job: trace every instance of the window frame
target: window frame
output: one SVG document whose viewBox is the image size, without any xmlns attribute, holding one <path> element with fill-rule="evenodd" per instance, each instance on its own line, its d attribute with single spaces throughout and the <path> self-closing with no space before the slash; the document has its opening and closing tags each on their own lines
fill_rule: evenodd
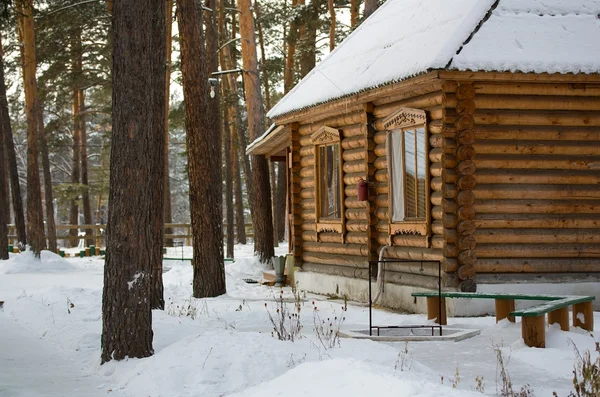
<svg viewBox="0 0 600 397">
<path fill-rule="evenodd" d="M 383 121 L 383 126 L 386 132 L 386 153 L 388 168 L 388 218 L 390 245 L 394 235 L 401 234 L 414 234 L 429 237 L 431 228 L 430 175 L 429 146 L 429 133 L 427 127 L 427 118 L 424 110 L 405 108 L 400 108 L 389 116 Z M 406 174 L 404 145 L 406 136 L 404 131 L 411 130 L 415 130 L 415 143 L 417 142 L 417 130 L 422 128 L 424 132 L 425 184 L 424 192 L 425 196 L 425 216 L 422 218 L 406 218 L 400 221 L 393 221 L 394 179 L 391 158 L 391 149 L 390 144 L 391 138 L 390 134 L 394 133 L 398 133 L 402 135 L 402 144 L 401 153 L 403 165 L 402 173 L 403 187 L 402 193 L 405 209 L 407 201 L 406 180 L 407 174 Z M 414 201 L 418 212 L 418 177 L 416 177 L 417 185 Z M 415 145 L 415 159 L 418 159 L 418 147 Z M 418 163 L 416 162 L 416 170 L 418 170 Z"/>
<path fill-rule="evenodd" d="M 339 130 L 326 126 L 322 126 L 315 132 L 311 136 L 314 149 L 314 168 L 315 194 L 314 198 L 315 202 L 315 228 L 317 235 L 322 232 L 333 232 L 342 234 L 342 239 L 345 232 L 345 218 L 344 195 L 343 168 L 343 157 L 340 132 Z M 340 179 L 339 188 L 339 196 L 340 218 L 333 219 L 329 218 L 321 218 L 321 209 L 320 207 L 322 195 L 321 188 L 321 168 L 319 152 L 320 148 L 337 145 L 339 156 L 339 175 Z"/>
</svg>

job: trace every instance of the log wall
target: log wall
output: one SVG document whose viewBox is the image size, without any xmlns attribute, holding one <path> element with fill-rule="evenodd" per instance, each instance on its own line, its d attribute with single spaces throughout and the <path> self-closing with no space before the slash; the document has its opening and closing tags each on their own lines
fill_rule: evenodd
<svg viewBox="0 0 600 397">
<path fill-rule="evenodd" d="M 430 82 L 411 88 L 410 92 L 401 91 L 364 105 L 360 111 L 353 107 L 347 112 L 320 119 L 309 119 L 299 122 L 297 130 L 297 140 L 293 138 L 296 169 L 296 178 L 291 182 L 294 195 L 295 235 L 301 244 L 295 244 L 296 262 L 301 264 L 304 270 L 366 279 L 369 259 L 376 259 L 380 249 L 389 242 L 388 229 L 388 184 L 386 152 L 385 148 L 386 134 L 381 125 L 383 119 L 403 106 L 427 110 L 430 136 L 436 147 L 431 154 L 431 169 L 438 173 L 442 163 L 440 135 L 442 131 L 442 99 L 441 82 Z M 338 233 L 317 233 L 315 229 L 315 202 L 314 147 L 310 135 L 324 125 L 341 130 L 341 140 L 343 164 L 345 234 L 342 241 Z M 390 264 L 386 271 L 386 281 L 433 288 L 437 286 L 437 266 L 434 261 L 441 261 L 443 256 L 442 229 L 438 228 L 433 237 L 410 235 L 392 236 L 393 245 L 385 257 L 418 261 L 433 261 L 422 265 L 416 262 L 401 264 Z M 356 184 L 360 178 L 370 181 L 370 202 L 358 201 Z M 442 188 L 442 184 L 432 184 L 430 199 L 436 202 L 437 209 L 441 209 L 441 201 L 437 200 Z M 433 239 L 437 245 L 432 246 Z M 436 221 L 441 223 L 441 217 Z"/>
<path fill-rule="evenodd" d="M 477 184 L 473 190 L 475 196 L 476 262 L 474 269 L 477 273 L 557 273 L 600 272 L 600 101 L 598 97 L 600 86 L 599 82 L 585 83 L 552 82 L 525 83 L 502 81 L 471 81 L 475 91 L 473 116 L 475 136 L 473 147 L 475 158 Z M 446 107 L 458 106 L 459 97 L 446 96 Z"/>
</svg>

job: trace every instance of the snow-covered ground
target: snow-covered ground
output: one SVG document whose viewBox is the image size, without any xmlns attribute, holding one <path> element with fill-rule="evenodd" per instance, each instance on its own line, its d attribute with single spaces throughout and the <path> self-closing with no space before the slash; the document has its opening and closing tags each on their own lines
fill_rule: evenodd
<svg viewBox="0 0 600 397">
<path fill-rule="evenodd" d="M 197 300 L 191 298 L 192 269 L 188 261 L 165 261 L 164 277 L 166 310 L 153 312 L 154 357 L 100 364 L 101 309 L 103 262 L 100 258 L 61 258 L 49 252 L 43 253 L 41 262 L 34 261 L 29 253 L 14 255 L 7 261 L 0 261 L 0 300 L 6 301 L 0 319 L 0 396 L 133 396 L 137 397 L 220 396 L 361 396 L 370 395 L 403 396 L 476 396 L 477 377 L 487 395 L 497 394 L 497 368 L 494 347 L 501 345 L 505 358 L 510 357 L 507 367 L 516 389 L 528 383 L 536 396 L 567 395 L 571 387 L 575 344 L 581 351 L 593 348 L 593 339 L 584 331 L 577 329 L 565 333 L 554 327 L 547 331 L 546 349 L 527 348 L 520 339 L 520 324 L 496 323 L 494 317 L 449 319 L 450 325 L 482 329 L 479 336 L 458 342 L 432 342 L 384 343 L 366 340 L 342 339 L 337 347 L 325 349 L 316 336 L 313 325 L 314 305 L 323 319 L 342 315 L 343 302 L 303 293 L 300 315 L 303 337 L 293 342 L 273 338 L 267 310 L 276 315 L 274 299 L 280 295 L 280 289 L 246 283 L 243 279 L 259 279 L 262 270 L 252 255 L 252 245 L 236 247 L 236 262 L 226 264 L 228 294 L 217 298 Z M 374 323 L 383 325 L 426 324 L 426 317 L 374 310 Z M 367 328 L 368 312 L 364 305 L 349 303 L 342 326 L 344 330 Z M 181 256 L 181 248 L 171 248 L 168 257 Z M 286 287 L 283 297 L 292 300 L 294 294 Z M 191 248 L 184 247 L 184 257 L 191 257 Z M 278 252 L 285 253 L 288 247 L 281 246 Z"/>
</svg>

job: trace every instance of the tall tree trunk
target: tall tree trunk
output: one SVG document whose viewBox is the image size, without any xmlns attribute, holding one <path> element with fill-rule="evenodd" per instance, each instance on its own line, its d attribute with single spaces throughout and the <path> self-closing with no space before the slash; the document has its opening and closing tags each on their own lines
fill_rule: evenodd
<svg viewBox="0 0 600 397">
<path fill-rule="evenodd" d="M 351 29 L 353 30 L 357 25 L 359 20 L 359 16 L 360 0 L 350 0 L 351 23 Z"/>
<path fill-rule="evenodd" d="M 5 138 L 4 127 L 0 122 L 0 260 L 4 260 L 9 259 L 8 246 L 9 241 L 8 238 L 8 211 L 4 210 L 9 208 L 9 200 L 6 188 L 7 173 L 5 167 L 6 154 L 4 142 Z"/>
<path fill-rule="evenodd" d="M 172 223 L 172 210 L 171 199 L 170 176 L 170 161 L 169 157 L 170 151 L 170 135 L 169 124 L 170 102 L 171 57 L 172 53 L 172 20 L 173 0 L 166 0 L 166 62 L 165 77 L 166 81 L 165 94 L 166 99 L 165 102 L 165 167 L 164 190 L 165 195 L 164 202 L 164 220 L 165 224 Z M 165 246 L 172 246 L 172 239 L 165 239 Z M 165 234 L 173 234 L 173 228 L 165 228 Z M 161 273 L 162 271 L 162 262 L 161 264 Z"/>
<path fill-rule="evenodd" d="M 294 79 L 295 61 L 295 55 L 298 38 L 298 15 L 292 19 L 290 25 L 289 34 L 286 39 L 287 43 L 287 48 L 285 65 L 284 74 L 284 92 L 286 93 L 290 91 L 293 86 Z M 298 5 L 298 0 L 292 0 L 292 9 Z"/>
<path fill-rule="evenodd" d="M 49 153 L 47 145 L 46 129 L 44 125 L 44 107 L 41 99 L 38 114 L 39 138 L 42 160 L 42 164 L 44 179 L 44 196 L 46 211 L 46 220 L 48 243 L 49 250 L 56 253 L 57 249 L 56 228 L 54 213 L 53 193 L 52 186 L 52 181 L 49 158 Z"/>
<path fill-rule="evenodd" d="M 73 121 L 72 144 L 72 158 L 71 181 L 74 188 L 72 194 L 76 195 L 71 198 L 70 211 L 70 225 L 75 226 L 79 224 L 79 188 L 80 180 L 81 152 L 80 154 L 81 144 L 80 142 L 81 138 L 80 132 L 79 111 L 80 111 L 78 89 L 74 88 L 72 92 L 72 105 Z M 72 238 L 70 239 L 71 247 L 77 247 L 78 243 L 78 228 L 72 228 L 69 233 Z"/>
<path fill-rule="evenodd" d="M 90 199 L 88 175 L 87 152 L 87 133 L 85 121 L 85 94 L 83 89 L 79 89 L 78 93 L 79 101 L 80 144 L 81 150 L 80 149 L 81 169 L 81 183 L 83 188 L 82 193 L 82 198 L 84 218 L 84 224 L 89 225 L 93 224 Z M 87 237 L 85 245 L 90 246 L 94 244 L 93 229 L 86 229 L 85 232 Z"/>
<path fill-rule="evenodd" d="M 336 19 L 336 15 L 334 5 L 334 0 L 328 0 L 328 6 L 330 18 L 329 41 L 329 48 L 330 52 L 334 50 L 335 46 L 335 39 Z"/>
<path fill-rule="evenodd" d="M 242 189 L 240 164 L 239 159 L 239 146 L 237 142 L 237 135 L 234 124 L 233 126 L 230 119 L 230 126 L 232 126 L 230 138 L 232 143 L 231 152 L 232 163 L 233 183 L 233 187 L 235 199 L 235 219 L 237 242 L 240 244 L 247 244 L 247 238 L 245 228 L 245 222 L 244 203 Z"/>
<path fill-rule="evenodd" d="M 379 6 L 379 0 L 365 0 L 364 15 L 364 19 L 368 18 L 372 13 L 376 11 Z"/>
<path fill-rule="evenodd" d="M 24 248 L 26 244 L 26 231 L 24 217 L 24 211 L 21 193 L 16 154 L 8 109 L 6 90 L 4 75 L 3 50 L 1 32 L 0 30 L 0 121 L 1 127 L 4 133 L 4 142 L 6 149 L 6 154 L 8 158 L 10 187 L 12 199 L 17 239 Z"/>
<path fill-rule="evenodd" d="M 314 0 L 305 8 L 304 19 L 304 32 L 301 39 L 300 54 L 300 72 L 301 78 L 307 75 L 316 65 L 316 44 L 317 30 L 319 23 L 319 18 L 322 6 L 327 3 L 325 0 Z"/>
<path fill-rule="evenodd" d="M 241 110 L 239 106 L 239 96 L 237 88 L 237 74 L 232 73 L 228 75 L 228 83 L 230 87 L 235 87 L 235 89 L 232 88 L 231 93 L 233 96 L 231 100 L 235 107 L 235 126 L 237 133 L 238 150 L 242 155 L 242 163 L 244 174 L 244 179 L 246 186 L 246 191 L 248 198 L 249 207 L 252 219 L 254 219 L 253 196 L 253 185 L 252 170 L 249 156 L 245 155 L 247 144 L 247 138 L 243 127 L 241 115 Z M 229 64 L 228 70 L 237 68 L 237 52 L 232 50 L 228 45 L 222 49 Z M 232 38 L 236 37 L 237 33 L 236 14 L 232 14 L 231 33 Z"/>
<path fill-rule="evenodd" d="M 259 43 L 261 55 L 261 74 L 263 82 L 265 95 L 265 103 L 266 109 L 268 112 L 271 108 L 270 90 L 268 71 L 266 61 L 265 49 L 263 33 L 262 24 L 260 21 L 261 17 L 260 6 L 258 0 L 255 0 L 254 6 L 254 10 L 256 15 Z"/>
<path fill-rule="evenodd" d="M 41 250 L 45 249 L 42 202 L 38 160 L 38 114 L 39 100 L 37 92 L 36 67 L 35 44 L 33 9 L 33 0 L 18 0 L 16 3 L 17 7 L 18 21 L 22 39 L 22 55 L 21 59 L 23 74 L 23 81 L 25 96 L 27 128 L 27 223 L 29 243 L 32 247 L 36 257 L 40 256 Z"/>
<path fill-rule="evenodd" d="M 81 33 L 77 28 L 71 37 L 71 55 L 72 77 L 72 115 L 73 119 L 72 136 L 72 158 L 71 181 L 73 189 L 70 207 L 70 225 L 75 226 L 79 225 L 79 207 L 81 175 L 81 126 L 80 111 L 81 109 L 79 91 L 80 82 L 82 71 L 82 56 Z M 77 247 L 78 243 L 78 228 L 73 228 L 69 230 L 71 247 Z"/>
<path fill-rule="evenodd" d="M 110 164 L 110 184 L 107 239 L 107 252 L 105 266 L 102 315 L 103 319 L 101 363 L 116 359 L 148 357 L 153 354 L 152 340 L 153 336 L 151 303 L 153 263 L 162 259 L 163 221 L 164 156 L 165 46 L 165 2 L 161 0 L 131 0 L 126 2 L 118 1 L 114 3 L 113 29 L 114 35 L 113 66 L 113 128 Z"/>
<path fill-rule="evenodd" d="M 226 256 L 230 258 L 234 258 L 234 230 L 233 185 L 232 158 L 232 149 L 231 135 L 232 127 L 230 124 L 229 105 L 227 101 L 230 97 L 227 93 L 233 88 L 229 87 L 227 78 L 221 86 L 221 94 L 224 99 L 222 133 L 223 141 L 224 165 L 225 182 L 226 220 L 227 237 L 226 240 Z M 222 42 L 228 39 L 225 21 L 225 10 L 226 4 L 225 0 L 220 0 L 219 9 L 219 35 Z M 227 69 L 227 63 L 223 51 L 219 51 L 219 60 L 222 71 Z"/>
<path fill-rule="evenodd" d="M 218 102 L 217 98 L 208 98 L 209 88 L 207 84 L 207 68 L 204 48 L 200 31 L 201 21 L 194 0 L 177 0 L 177 5 L 181 51 L 181 60 L 186 121 L 186 136 L 188 152 L 188 166 L 191 216 L 193 237 L 193 265 L 194 269 L 193 286 L 193 296 L 197 298 L 212 297 L 225 293 L 225 279 L 223 251 L 222 213 L 221 148 L 220 128 L 213 128 L 207 113 L 215 107 L 208 101 Z M 210 48 L 214 49 L 211 38 L 208 42 Z M 215 29 L 212 22 L 207 29 Z M 212 62 L 209 67 L 213 68 Z"/>
<path fill-rule="evenodd" d="M 270 182 L 271 190 L 271 209 L 273 224 L 273 244 L 275 248 L 279 246 L 278 241 L 279 243 L 277 232 L 277 217 L 283 214 L 277 214 L 276 200 L 277 188 L 276 184 L 275 163 L 271 161 L 268 161 L 269 173 Z"/>
<path fill-rule="evenodd" d="M 251 11 L 251 0 L 239 0 L 240 17 L 240 29 L 244 78 L 245 95 L 250 139 L 254 140 L 264 133 L 264 112 L 258 68 L 254 22 Z M 255 243 L 254 249 L 262 263 L 271 263 L 271 259 L 274 255 L 273 238 L 273 225 L 272 220 L 269 173 L 267 161 L 264 156 L 252 155 L 251 159 L 253 174 L 253 195 L 254 219 L 253 219 Z"/>
</svg>

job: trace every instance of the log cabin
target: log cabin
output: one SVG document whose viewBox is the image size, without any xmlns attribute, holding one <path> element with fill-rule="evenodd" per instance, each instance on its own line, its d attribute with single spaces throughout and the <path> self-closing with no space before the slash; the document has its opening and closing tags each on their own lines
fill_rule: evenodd
<svg viewBox="0 0 600 397">
<path fill-rule="evenodd" d="M 385 264 L 382 302 L 386 306 L 418 312 L 426 310 L 409 294 L 438 287 L 438 264 L 442 270 L 441 284 L 445 290 L 509 292 L 584 293 L 600 298 L 600 40 L 600 1 L 470 0 L 388 0 L 328 55 L 268 113 L 275 125 L 249 146 L 248 153 L 287 162 L 290 252 L 299 271 L 294 275 L 301 289 L 366 301 L 368 262 L 380 257 L 404 261 Z M 488 311 L 477 303 L 459 299 L 450 311 L 459 316 Z M 368 182 L 368 201 L 359 201 L 357 184 L 361 179 Z"/>
</svg>

